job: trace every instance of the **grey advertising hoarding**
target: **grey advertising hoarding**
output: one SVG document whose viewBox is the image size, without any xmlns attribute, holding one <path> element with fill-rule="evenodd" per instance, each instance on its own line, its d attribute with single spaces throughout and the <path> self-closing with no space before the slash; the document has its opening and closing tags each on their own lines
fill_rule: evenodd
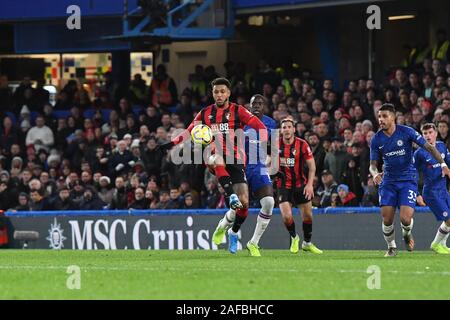
<svg viewBox="0 0 450 320">
<path fill-rule="evenodd" d="M 93 216 L 74 216 L 10 217 L 10 235 L 14 230 L 21 231 L 39 231 L 39 240 L 29 243 L 29 248 L 50 249 L 66 249 L 95 250 L 99 249 L 156 250 L 162 249 L 183 250 L 194 250 L 198 249 L 211 250 L 218 249 L 212 242 L 212 235 L 221 215 L 97 215 Z M 323 249 L 377 249 L 382 250 L 386 247 L 381 230 L 381 217 L 377 214 L 360 214 L 345 213 L 343 214 L 322 214 L 314 216 L 313 231 L 313 242 Z M 415 215 L 415 220 L 413 233 L 416 241 L 416 248 L 422 250 L 428 249 L 439 224 L 431 213 L 421 213 Z M 260 243 L 261 247 L 267 249 L 287 249 L 289 245 L 289 236 L 282 222 L 280 214 L 275 214 Z M 251 238 L 256 222 L 256 215 L 251 214 L 243 225 L 240 234 L 240 249 Z M 401 230 L 397 215 L 396 235 L 398 245 L 401 249 Z M 297 232 L 302 239 L 302 227 L 300 218 L 296 214 L 295 219 Z M 22 247 L 23 243 L 15 240 L 11 247 L 18 248 Z M 221 246 L 226 247 L 226 242 Z"/>
</svg>

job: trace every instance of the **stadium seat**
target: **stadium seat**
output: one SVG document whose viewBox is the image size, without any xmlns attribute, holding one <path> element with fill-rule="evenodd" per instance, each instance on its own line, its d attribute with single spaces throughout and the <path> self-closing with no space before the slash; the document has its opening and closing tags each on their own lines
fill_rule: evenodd
<svg viewBox="0 0 450 320">
<path fill-rule="evenodd" d="M 102 115 L 102 119 L 104 122 L 108 122 L 109 121 L 109 117 L 112 110 L 113 109 L 101 109 Z"/>
<path fill-rule="evenodd" d="M 70 111 L 66 110 L 54 110 L 52 114 L 54 114 L 52 115 L 58 119 L 65 118 L 66 118 L 70 116 Z"/>
<path fill-rule="evenodd" d="M 40 115 L 40 113 L 35 111 L 31 111 L 30 115 L 30 119 L 31 123 L 35 123 L 36 118 Z"/>
<path fill-rule="evenodd" d="M 93 118 L 94 114 L 95 116 L 96 110 L 94 109 L 88 109 L 83 112 L 83 116 L 86 118 L 91 118 L 89 119 Z"/>
<path fill-rule="evenodd" d="M 139 105 L 136 105 L 132 107 L 133 113 L 137 116 L 138 116 L 144 111 L 144 107 Z"/>
</svg>

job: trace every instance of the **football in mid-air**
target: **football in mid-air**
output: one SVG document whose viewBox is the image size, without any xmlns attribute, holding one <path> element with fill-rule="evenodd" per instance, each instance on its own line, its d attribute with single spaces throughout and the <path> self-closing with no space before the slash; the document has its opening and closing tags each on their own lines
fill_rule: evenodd
<svg viewBox="0 0 450 320">
<path fill-rule="evenodd" d="M 213 138 L 212 129 L 208 126 L 203 124 L 199 124 L 194 127 L 191 132 L 191 136 L 194 143 L 203 145 L 207 145 L 211 143 Z"/>
</svg>

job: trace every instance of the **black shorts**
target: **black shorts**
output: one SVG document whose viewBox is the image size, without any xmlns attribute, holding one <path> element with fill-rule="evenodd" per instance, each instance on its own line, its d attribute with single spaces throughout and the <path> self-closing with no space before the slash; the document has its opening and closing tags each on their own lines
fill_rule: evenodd
<svg viewBox="0 0 450 320">
<path fill-rule="evenodd" d="M 296 206 L 310 202 L 303 193 L 304 191 L 304 185 L 303 187 L 292 189 L 287 189 L 283 188 L 277 190 L 277 197 L 278 203 L 287 202 L 285 201 L 289 202 L 294 206 Z"/>
<path fill-rule="evenodd" d="M 245 168 L 243 164 L 227 164 L 225 168 L 229 174 L 232 182 L 232 184 L 243 183 L 247 183 L 247 180 L 245 174 Z"/>
</svg>

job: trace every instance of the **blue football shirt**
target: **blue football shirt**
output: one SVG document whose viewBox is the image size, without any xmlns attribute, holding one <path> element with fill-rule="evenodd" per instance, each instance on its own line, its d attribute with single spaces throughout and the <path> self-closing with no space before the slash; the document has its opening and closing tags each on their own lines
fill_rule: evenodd
<svg viewBox="0 0 450 320">
<path fill-rule="evenodd" d="M 245 148 L 247 164 L 251 165 L 255 165 L 259 163 L 263 163 L 265 159 L 260 159 L 260 152 L 259 148 L 261 147 L 259 142 L 259 133 L 253 128 L 249 126 L 244 126 L 245 142 Z M 266 127 L 268 132 L 268 139 L 270 139 L 271 131 L 276 129 L 277 127 L 276 121 L 271 118 L 267 116 L 263 115 L 261 120 Z"/>
<path fill-rule="evenodd" d="M 383 182 L 417 180 L 417 171 L 413 162 L 413 142 L 417 144 L 421 147 L 425 146 L 426 141 L 417 131 L 412 128 L 402 125 L 396 125 L 396 128 L 394 132 L 390 137 L 385 134 L 383 130 L 379 130 L 372 139 L 370 147 L 370 160 L 383 160 L 383 172 L 384 170 Z"/>
<path fill-rule="evenodd" d="M 446 176 L 442 177 L 442 170 L 440 165 L 436 159 L 425 149 L 417 149 L 414 154 L 414 163 L 416 167 L 419 171 L 423 173 L 424 185 L 424 189 L 435 190 L 446 190 Z M 448 166 L 450 167 L 450 153 L 446 146 L 442 141 L 438 141 L 435 146 Z"/>
</svg>

